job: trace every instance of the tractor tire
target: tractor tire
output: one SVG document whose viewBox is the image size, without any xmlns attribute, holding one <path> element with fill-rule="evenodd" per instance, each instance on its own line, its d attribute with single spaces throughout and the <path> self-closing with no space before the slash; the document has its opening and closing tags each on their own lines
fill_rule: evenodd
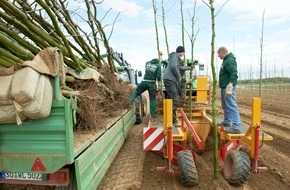
<svg viewBox="0 0 290 190">
<path fill-rule="evenodd" d="M 194 186 L 198 184 L 198 177 L 195 162 L 193 158 L 192 154 L 190 150 L 182 150 L 177 153 L 177 157 L 178 165 L 181 175 L 181 180 L 183 185 L 187 187 L 191 187 Z"/>
<path fill-rule="evenodd" d="M 69 173 L 69 184 L 66 186 L 58 186 L 57 185 L 56 190 L 76 190 L 78 189 L 77 186 L 76 176 L 74 166 L 73 164 L 70 168 Z"/>
<path fill-rule="evenodd" d="M 143 117 L 143 111 L 142 100 L 141 98 L 137 98 L 135 101 L 135 110 L 136 120 L 135 124 L 139 124 L 142 123 Z"/>
<path fill-rule="evenodd" d="M 223 171 L 225 178 L 231 185 L 235 185 L 237 186 L 241 185 L 247 180 L 248 180 L 250 172 L 250 160 L 247 154 L 244 152 L 237 150 L 231 150 L 226 156 L 223 165 Z"/>
<path fill-rule="evenodd" d="M 146 99 L 145 95 L 142 94 L 142 107 L 143 107 L 142 111 L 143 117 L 146 116 L 146 115 L 148 111 L 147 102 L 147 97 Z"/>
</svg>

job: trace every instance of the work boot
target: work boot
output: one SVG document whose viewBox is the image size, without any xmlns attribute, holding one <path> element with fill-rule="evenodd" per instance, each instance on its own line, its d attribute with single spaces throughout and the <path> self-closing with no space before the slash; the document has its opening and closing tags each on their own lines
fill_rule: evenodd
<svg viewBox="0 0 290 190">
<path fill-rule="evenodd" d="M 217 126 L 230 127 L 231 127 L 231 124 L 227 124 L 223 122 L 219 122 L 221 123 L 217 123 Z"/>
<path fill-rule="evenodd" d="M 179 123 L 175 120 L 175 122 L 174 120 L 172 124 L 174 125 L 174 126 L 178 124 Z"/>
<path fill-rule="evenodd" d="M 231 134 L 241 134 L 241 130 L 239 129 L 229 128 L 225 128 L 224 132 Z"/>
<path fill-rule="evenodd" d="M 180 126 L 178 122 L 179 121 L 173 121 L 173 126 L 175 127 L 179 127 Z"/>
</svg>

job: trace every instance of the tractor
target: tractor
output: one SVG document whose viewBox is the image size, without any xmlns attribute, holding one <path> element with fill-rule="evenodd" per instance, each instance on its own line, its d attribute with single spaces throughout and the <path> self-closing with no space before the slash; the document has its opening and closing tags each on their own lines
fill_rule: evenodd
<svg viewBox="0 0 290 190">
<path fill-rule="evenodd" d="M 180 100 L 181 104 L 177 110 L 178 122 L 177 126 L 172 124 L 172 100 L 164 98 L 158 102 L 158 114 L 157 118 L 150 118 L 147 126 L 143 128 L 143 149 L 146 151 L 152 151 L 166 159 L 166 166 L 155 167 L 157 171 L 166 171 L 171 173 L 175 171 L 179 171 L 181 176 L 181 182 L 184 186 L 191 187 L 198 184 L 198 171 L 196 166 L 197 154 L 201 154 L 205 151 L 206 141 L 213 127 L 212 116 L 211 94 L 212 90 L 210 77 L 206 75 L 197 75 L 194 67 L 185 74 L 187 81 L 183 88 L 184 97 Z M 267 168 L 258 166 L 259 152 L 259 148 L 260 141 L 270 141 L 274 139 L 269 135 L 261 132 L 260 116 L 261 108 L 261 98 L 253 98 L 252 121 L 251 125 L 242 124 L 242 134 L 228 134 L 224 132 L 224 126 L 218 127 L 219 147 L 218 153 L 219 169 L 223 171 L 225 179 L 232 185 L 242 185 L 249 177 L 250 172 L 257 173 L 268 170 Z M 220 113 L 215 120 L 221 121 L 223 117 Z M 166 94 L 166 90 L 164 88 L 161 93 Z M 200 69 L 204 67 L 200 64 Z M 221 111 L 216 110 L 217 114 Z M 196 60 L 195 65 L 199 63 Z"/>
</svg>

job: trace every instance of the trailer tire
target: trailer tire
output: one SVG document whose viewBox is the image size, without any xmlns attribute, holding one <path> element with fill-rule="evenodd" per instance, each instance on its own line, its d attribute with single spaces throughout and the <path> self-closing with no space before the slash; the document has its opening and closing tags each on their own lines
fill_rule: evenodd
<svg viewBox="0 0 290 190">
<path fill-rule="evenodd" d="M 66 186 L 58 186 L 57 185 L 56 190 L 76 190 L 78 189 L 77 186 L 75 171 L 74 166 L 71 166 L 69 172 L 69 184 Z"/>
<path fill-rule="evenodd" d="M 177 153 L 177 157 L 178 165 L 180 171 L 182 184 L 187 187 L 191 187 L 197 185 L 198 181 L 198 177 L 196 167 L 195 162 L 193 158 L 192 154 L 190 150 L 182 150 Z"/>
<path fill-rule="evenodd" d="M 142 108 L 143 106 L 142 113 L 143 117 L 146 116 L 148 109 L 147 104 L 147 100 L 146 96 L 142 94 Z"/>
<path fill-rule="evenodd" d="M 244 152 L 237 150 L 231 150 L 226 156 L 223 165 L 223 171 L 225 178 L 230 184 L 238 186 L 243 184 L 246 180 L 248 180 L 250 172 L 250 160 L 247 154 Z"/>
<path fill-rule="evenodd" d="M 140 97 L 136 99 L 135 102 L 135 108 L 136 120 L 135 124 L 139 124 L 142 123 L 143 117 L 143 110 L 142 101 L 141 97 Z"/>
</svg>

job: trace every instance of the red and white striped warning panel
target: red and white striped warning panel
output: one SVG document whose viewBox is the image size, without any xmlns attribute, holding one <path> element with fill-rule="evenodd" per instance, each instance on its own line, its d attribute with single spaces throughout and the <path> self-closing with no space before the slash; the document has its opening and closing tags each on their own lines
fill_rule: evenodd
<svg viewBox="0 0 290 190">
<path fill-rule="evenodd" d="M 143 149 L 147 151 L 153 150 L 154 151 L 158 151 L 163 147 L 164 143 L 164 136 L 163 127 L 145 127 L 147 128 L 143 128 Z"/>
</svg>

